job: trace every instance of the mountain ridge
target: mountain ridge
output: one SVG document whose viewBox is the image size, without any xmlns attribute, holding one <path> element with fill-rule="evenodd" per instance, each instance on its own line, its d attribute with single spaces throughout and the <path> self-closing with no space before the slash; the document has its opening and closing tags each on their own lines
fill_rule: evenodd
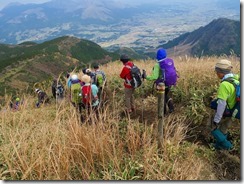
<svg viewBox="0 0 244 184">
<path fill-rule="evenodd" d="M 183 54 L 189 54 L 194 56 L 211 55 L 216 55 L 227 54 L 225 55 L 235 54 L 240 58 L 240 44 L 241 46 L 240 37 L 240 21 L 237 21 L 224 18 L 220 18 L 214 20 L 205 26 L 203 26 L 196 30 L 195 31 L 186 33 L 158 47 L 163 47 L 167 49 L 172 53 L 176 53 L 176 55 Z"/>
<path fill-rule="evenodd" d="M 116 59 L 119 58 L 119 55 L 115 53 L 111 53 L 103 49 L 98 45 L 88 40 L 80 39 L 74 37 L 66 36 L 62 37 L 38 44 L 31 42 L 27 42 L 17 45 L 6 45 L 0 44 L 0 95 L 3 95 L 6 88 L 10 93 L 17 92 L 24 90 L 31 87 L 34 83 L 57 77 L 62 73 L 70 72 L 75 68 L 79 70 L 84 67 L 88 67 L 92 62 L 103 64 Z"/>
</svg>

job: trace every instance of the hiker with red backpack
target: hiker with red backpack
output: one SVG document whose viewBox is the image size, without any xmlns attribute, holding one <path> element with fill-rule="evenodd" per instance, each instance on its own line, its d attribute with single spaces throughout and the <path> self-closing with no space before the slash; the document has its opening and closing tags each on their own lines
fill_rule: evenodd
<svg viewBox="0 0 244 184">
<path fill-rule="evenodd" d="M 123 64 L 124 65 L 122 70 L 120 74 L 120 78 L 124 79 L 124 88 L 125 100 L 126 112 L 130 114 L 131 113 L 135 111 L 134 96 L 134 94 L 135 88 L 131 85 L 132 77 L 131 73 L 130 68 L 132 68 L 134 64 L 131 62 L 128 56 L 129 55 L 123 54 L 120 56 L 120 60 Z"/>
<path fill-rule="evenodd" d="M 156 55 L 157 62 L 154 66 L 152 71 L 152 75 L 148 76 L 143 72 L 142 78 L 144 78 L 148 80 L 155 80 L 155 84 L 157 85 L 161 82 L 165 83 L 165 91 L 164 110 L 164 114 L 166 114 L 166 107 L 167 105 L 169 109 L 169 113 L 171 113 L 175 110 L 174 109 L 173 101 L 169 94 L 170 94 L 171 87 L 176 85 L 177 79 L 178 77 L 177 72 L 175 68 L 173 59 L 167 57 L 167 53 L 165 49 L 161 48 L 157 50 L 157 57 Z"/>
<path fill-rule="evenodd" d="M 92 112 L 96 113 L 94 114 L 97 118 L 98 114 L 98 110 L 99 102 L 98 93 L 99 89 L 98 88 L 95 84 L 91 84 L 91 77 L 85 74 L 85 75 L 82 76 L 81 80 L 85 83 L 82 87 L 81 92 L 82 90 L 82 105 L 83 109 L 85 109 L 89 116 Z"/>
<path fill-rule="evenodd" d="M 233 146 L 229 140 L 228 139 L 228 129 L 232 124 L 233 119 L 240 119 L 240 101 L 241 100 L 236 97 L 241 94 L 237 94 L 238 90 L 239 92 L 240 93 L 240 88 L 237 90 L 240 86 L 239 75 L 234 74 L 231 72 L 232 68 L 232 66 L 231 61 L 225 59 L 221 59 L 223 60 L 218 61 L 215 66 L 215 70 L 217 77 L 222 80 L 221 81 L 219 88 L 217 92 L 217 99 L 214 99 L 211 103 L 211 108 L 216 110 L 214 117 L 212 120 L 212 124 L 214 125 L 214 129 L 211 132 L 216 141 L 215 145 L 214 145 L 216 149 L 224 149 L 229 150 L 233 148 Z M 234 113 L 233 109 L 238 111 Z M 239 105 L 238 109 L 237 106 L 235 105 Z"/>
</svg>

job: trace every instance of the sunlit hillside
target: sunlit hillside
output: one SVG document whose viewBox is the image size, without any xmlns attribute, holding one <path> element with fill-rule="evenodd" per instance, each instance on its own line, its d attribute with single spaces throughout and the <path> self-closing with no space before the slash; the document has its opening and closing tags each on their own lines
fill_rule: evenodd
<svg viewBox="0 0 244 184">
<path fill-rule="evenodd" d="M 92 116 L 84 122 L 80 122 L 79 115 L 69 101 L 67 93 L 65 100 L 58 102 L 52 98 L 51 104 L 35 109 L 36 96 L 24 94 L 20 97 L 23 103 L 19 111 L 10 111 L 8 104 L 11 96 L 5 96 L 5 105 L 1 107 L 0 116 L 0 174 L 2 180 L 237 180 L 241 180 L 240 141 L 240 122 L 236 121 L 231 128 L 232 142 L 235 147 L 233 151 L 214 151 L 210 145 L 211 139 L 210 119 L 213 112 L 209 107 L 210 102 L 217 90 L 219 81 L 214 70 L 215 63 L 220 57 L 196 58 L 184 56 L 181 57 L 173 58 L 180 77 L 177 84 L 172 93 L 175 105 L 175 112 L 165 115 L 163 150 L 159 151 L 157 144 L 157 92 L 152 93 L 152 82 L 144 81 L 142 86 L 136 89 L 136 112 L 129 116 L 124 113 L 123 80 L 118 77 L 123 66 L 121 62 L 117 61 L 101 66 L 101 70 L 106 73 L 108 80 L 105 90 L 106 95 L 104 105 L 100 110 L 98 120 Z M 155 63 L 152 59 L 144 61 L 134 61 L 140 69 L 145 69 L 149 75 Z M 240 60 L 234 57 L 229 57 L 233 64 L 233 73 L 240 73 Z M 49 83 L 35 84 L 47 92 L 51 98 L 51 88 Z"/>
</svg>

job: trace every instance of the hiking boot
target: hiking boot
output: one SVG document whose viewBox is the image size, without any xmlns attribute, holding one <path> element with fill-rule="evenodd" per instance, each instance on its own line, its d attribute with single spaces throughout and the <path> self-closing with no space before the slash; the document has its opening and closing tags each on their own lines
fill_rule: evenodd
<svg viewBox="0 0 244 184">
<path fill-rule="evenodd" d="M 169 98 L 168 103 L 167 101 L 167 105 L 169 109 L 169 113 L 172 113 L 174 111 L 174 107 L 172 98 Z"/>
</svg>

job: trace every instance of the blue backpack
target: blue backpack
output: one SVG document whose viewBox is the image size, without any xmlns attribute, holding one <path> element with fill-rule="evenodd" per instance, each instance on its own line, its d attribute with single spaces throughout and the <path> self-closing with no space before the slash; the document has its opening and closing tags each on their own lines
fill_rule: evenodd
<svg viewBox="0 0 244 184">
<path fill-rule="evenodd" d="M 240 88 L 240 82 L 234 82 L 236 81 L 232 78 L 227 78 L 222 81 L 226 81 L 234 85 L 235 89 L 236 98 L 236 102 L 234 106 L 230 111 L 231 111 L 231 115 L 233 118 L 240 119 L 240 97 L 241 93 Z M 227 105 L 229 106 L 228 103 Z"/>
<path fill-rule="evenodd" d="M 159 62 L 159 65 L 162 73 L 162 77 L 156 80 L 156 84 L 158 85 L 158 83 L 163 82 L 164 82 L 166 86 L 171 86 L 176 85 L 177 80 L 178 76 L 174 65 L 174 61 L 172 59 L 168 58 L 164 59 L 163 61 Z"/>
</svg>

